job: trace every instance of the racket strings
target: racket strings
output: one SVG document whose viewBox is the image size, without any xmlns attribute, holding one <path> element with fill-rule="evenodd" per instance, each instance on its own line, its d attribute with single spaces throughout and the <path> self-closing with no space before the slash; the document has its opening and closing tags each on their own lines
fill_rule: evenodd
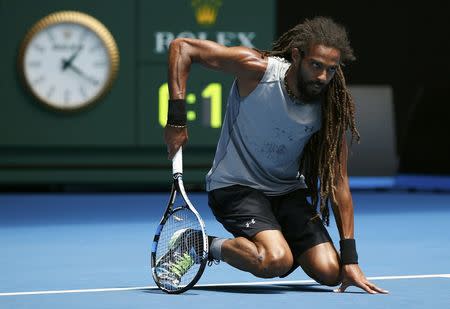
<svg viewBox="0 0 450 309">
<path fill-rule="evenodd" d="M 202 262 L 206 258 L 203 249 L 203 237 L 202 228 L 195 214 L 187 208 L 180 208 L 173 213 L 166 221 L 161 232 L 156 253 L 156 274 L 161 285 L 168 290 L 175 290 L 180 289 L 190 283 L 198 273 Z"/>
</svg>

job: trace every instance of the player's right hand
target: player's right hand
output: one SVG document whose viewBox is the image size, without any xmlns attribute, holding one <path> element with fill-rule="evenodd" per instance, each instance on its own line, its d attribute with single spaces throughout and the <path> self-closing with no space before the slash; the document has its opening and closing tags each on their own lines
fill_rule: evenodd
<svg viewBox="0 0 450 309">
<path fill-rule="evenodd" d="M 168 156 L 168 160 L 174 159 L 173 158 L 180 147 L 185 145 L 187 143 L 188 139 L 188 132 L 186 127 L 184 128 L 178 128 L 167 126 L 166 126 L 164 130 L 164 139 L 167 146 Z"/>
<path fill-rule="evenodd" d="M 370 294 L 388 294 L 389 291 L 382 289 L 378 287 L 374 284 L 368 281 L 358 264 L 346 264 L 348 265 L 343 265 L 342 270 L 342 283 L 340 287 L 333 292 L 342 293 L 350 286 L 355 286 L 360 288 L 364 290 Z"/>
</svg>

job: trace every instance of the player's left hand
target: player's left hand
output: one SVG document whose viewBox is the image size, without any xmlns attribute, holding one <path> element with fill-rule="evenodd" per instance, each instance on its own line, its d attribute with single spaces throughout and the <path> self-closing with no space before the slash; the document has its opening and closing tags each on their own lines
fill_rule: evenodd
<svg viewBox="0 0 450 309">
<path fill-rule="evenodd" d="M 356 286 L 364 290 L 368 293 L 373 294 L 385 294 L 390 293 L 386 290 L 383 290 L 367 280 L 364 274 L 358 264 L 350 264 L 342 266 L 342 283 L 340 287 L 333 292 L 343 293 L 350 286 Z"/>
</svg>

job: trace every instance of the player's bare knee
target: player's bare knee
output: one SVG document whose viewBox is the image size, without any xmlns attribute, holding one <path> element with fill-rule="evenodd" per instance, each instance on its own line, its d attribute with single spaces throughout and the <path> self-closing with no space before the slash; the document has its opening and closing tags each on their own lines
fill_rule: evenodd
<svg viewBox="0 0 450 309">
<path fill-rule="evenodd" d="M 322 279 L 319 283 L 323 285 L 330 286 L 335 286 L 339 285 L 342 281 L 340 276 L 335 274 L 329 274 L 322 278 Z"/>
<path fill-rule="evenodd" d="M 336 286 L 340 284 L 342 280 L 342 278 L 339 264 L 329 264 L 325 267 L 324 267 L 318 276 L 317 280 L 320 284 L 328 286 Z"/>
<path fill-rule="evenodd" d="M 258 256 L 258 267 L 254 275 L 258 277 L 265 278 L 272 278 L 281 276 L 287 273 L 291 269 L 293 262 L 292 254 L 283 250 L 279 250 L 281 251 L 268 253 Z"/>
</svg>

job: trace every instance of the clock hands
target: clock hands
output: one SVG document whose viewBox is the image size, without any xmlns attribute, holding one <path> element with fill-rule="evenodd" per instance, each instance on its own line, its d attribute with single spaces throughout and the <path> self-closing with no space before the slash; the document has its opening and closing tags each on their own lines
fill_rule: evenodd
<svg viewBox="0 0 450 309">
<path fill-rule="evenodd" d="M 95 86 L 99 84 L 99 81 L 87 75 L 76 66 L 72 65 L 74 64 L 69 64 L 67 68 L 71 69 L 74 72 L 78 75 L 80 76 Z"/>
<path fill-rule="evenodd" d="M 84 46 L 80 45 L 75 52 L 71 55 L 69 59 L 65 60 L 66 59 L 62 59 L 62 71 L 66 71 L 64 70 L 69 69 L 71 70 L 89 82 L 94 85 L 98 85 L 99 81 L 87 75 L 76 66 L 72 63 L 79 54 L 83 47 Z"/>
<path fill-rule="evenodd" d="M 81 44 L 68 60 L 62 59 L 62 70 L 64 71 L 69 67 L 73 64 L 72 63 L 74 60 L 76 58 L 83 47 Z"/>
</svg>

